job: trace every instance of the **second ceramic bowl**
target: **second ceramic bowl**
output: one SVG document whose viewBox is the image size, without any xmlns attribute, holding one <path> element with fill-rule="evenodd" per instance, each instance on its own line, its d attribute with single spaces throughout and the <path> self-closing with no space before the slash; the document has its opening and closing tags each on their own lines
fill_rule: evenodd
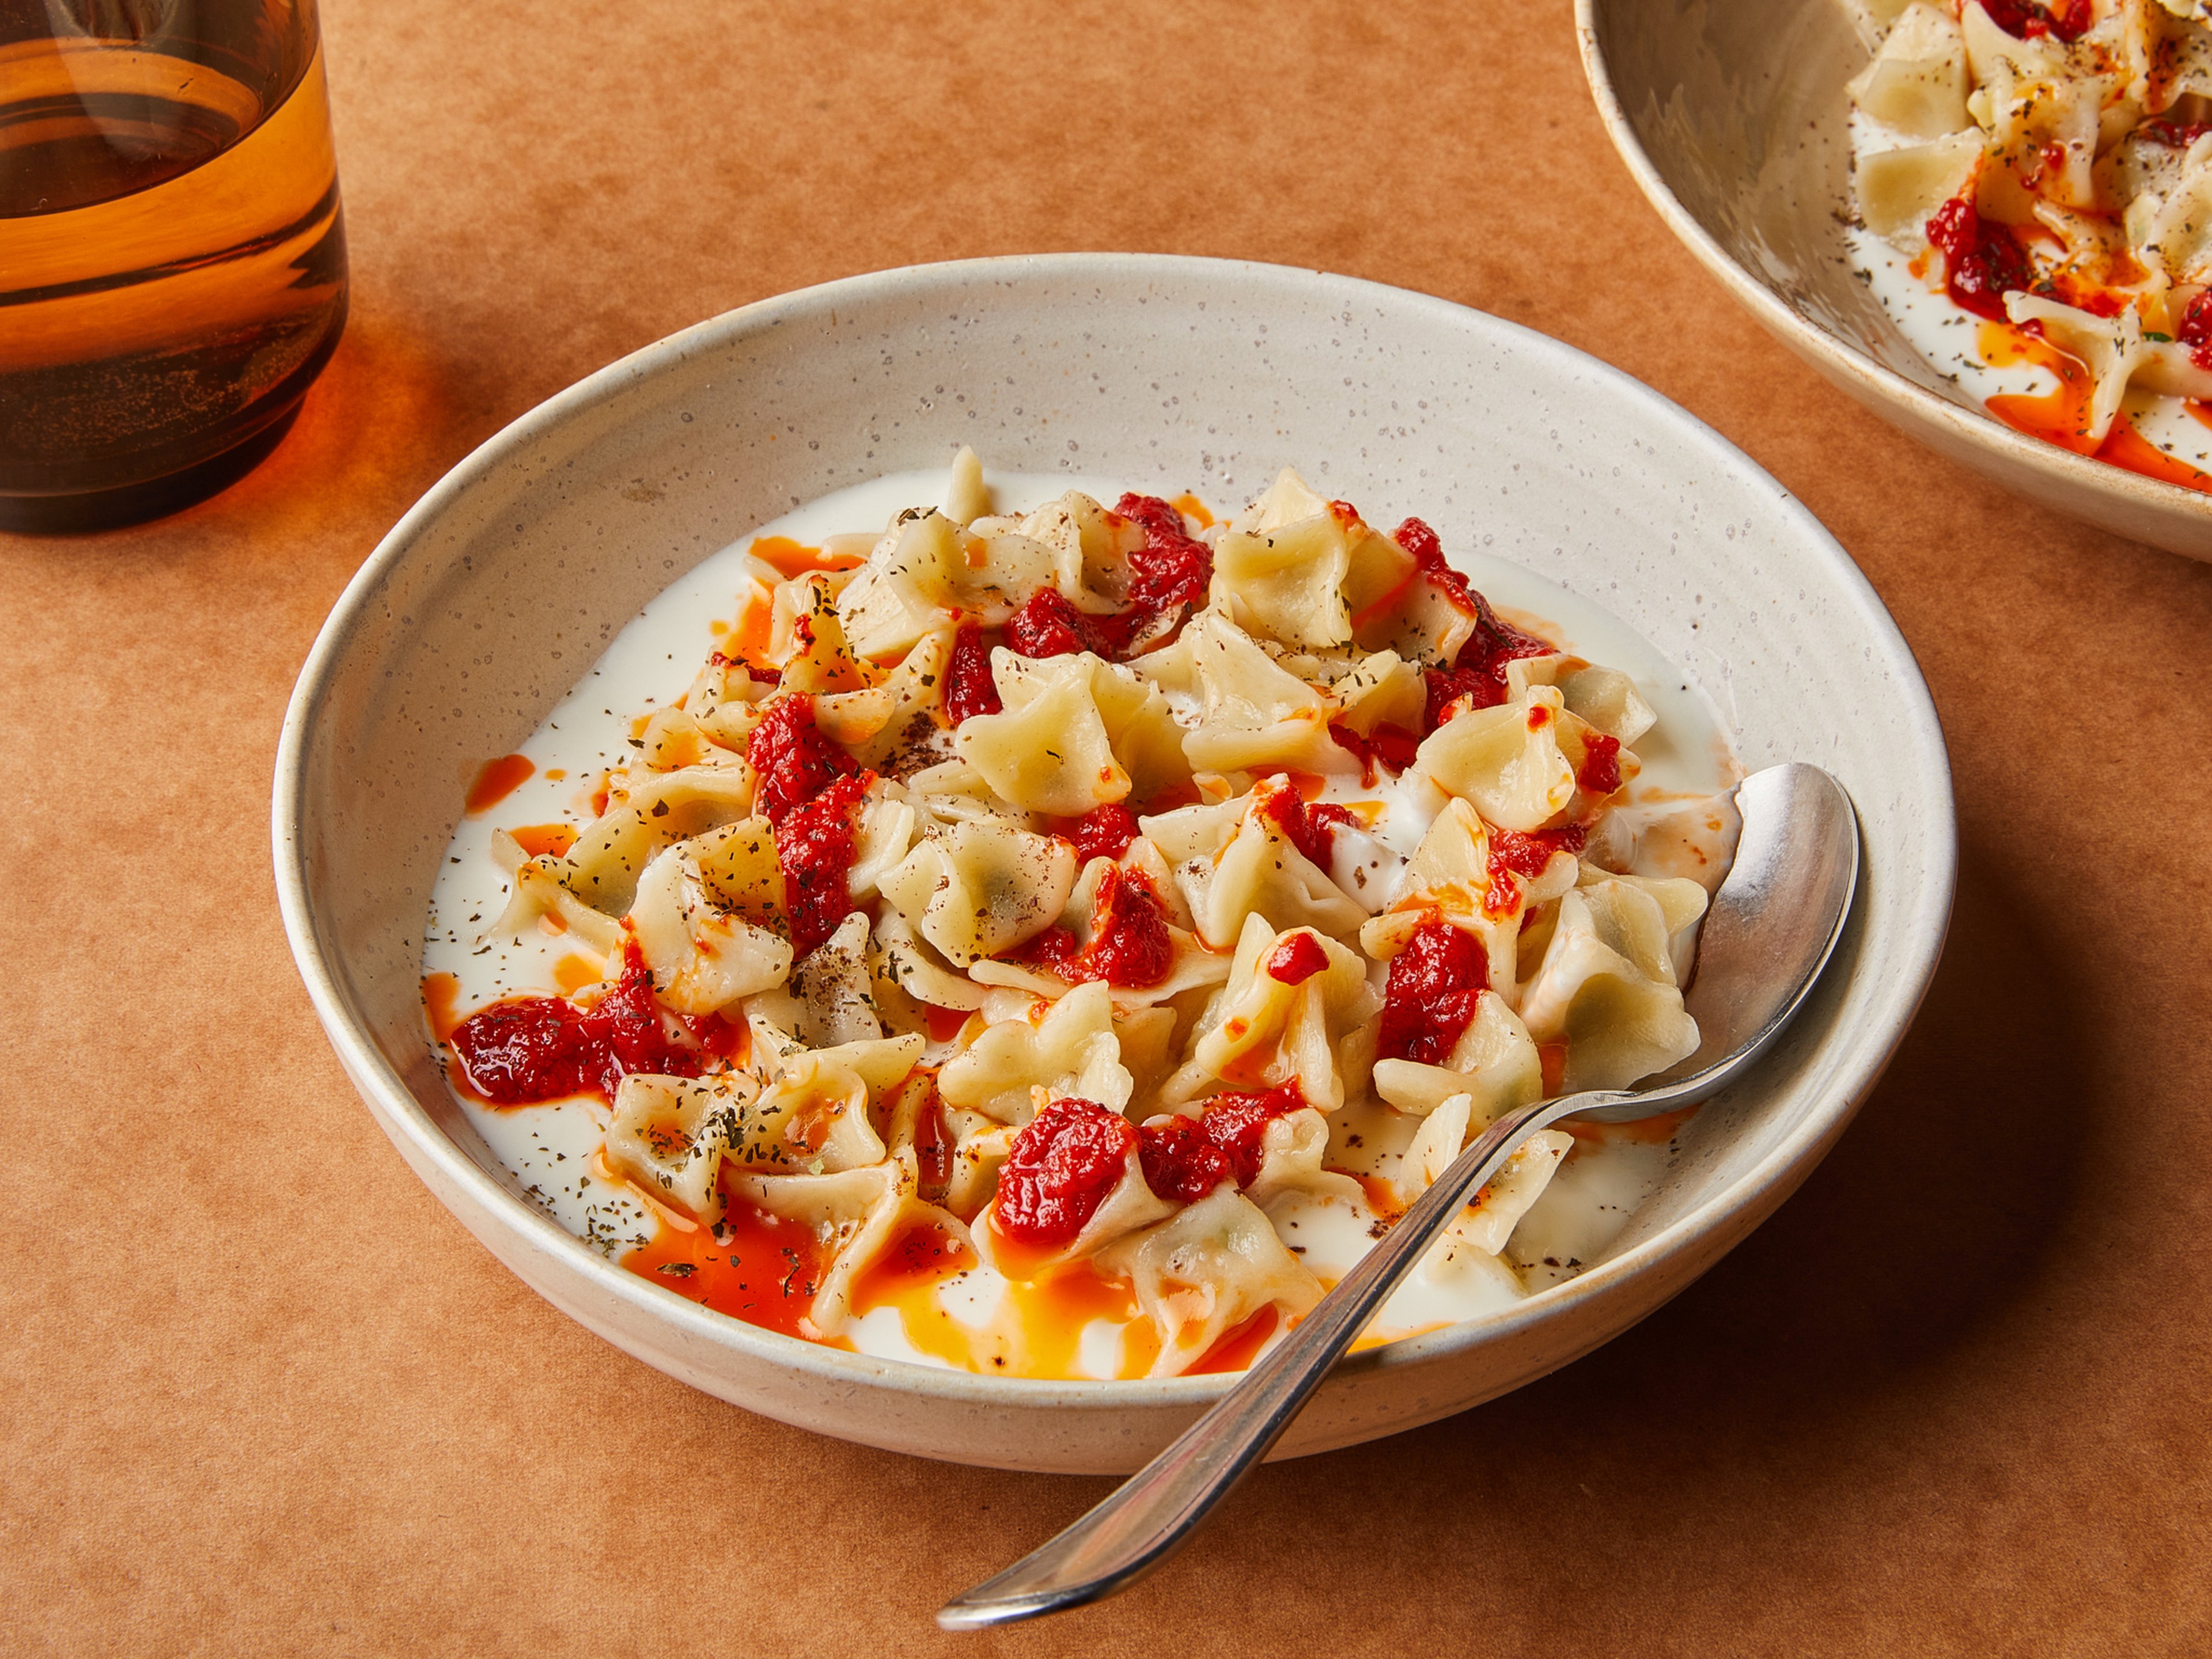
<svg viewBox="0 0 2212 1659">
<path fill-rule="evenodd" d="M 1846 82 L 1870 58 L 1842 0 L 1576 0 L 1582 60 L 1601 118 L 1636 181 L 1673 232 L 1757 320 L 1834 384 L 1917 439 L 2024 496 L 2100 528 L 2195 558 L 2212 559 L 2212 496 L 2072 453 L 2008 428 L 1942 375 L 1909 343 L 1869 289 L 1854 276 L 1844 235 L 1851 213 Z"/>
</svg>

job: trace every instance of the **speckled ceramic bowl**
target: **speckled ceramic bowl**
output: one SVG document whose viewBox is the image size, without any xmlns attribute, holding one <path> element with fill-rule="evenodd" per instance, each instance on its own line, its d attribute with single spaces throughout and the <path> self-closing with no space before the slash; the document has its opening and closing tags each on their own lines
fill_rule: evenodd
<svg viewBox="0 0 2212 1659">
<path fill-rule="evenodd" d="M 1870 58 L 1843 0 L 1576 0 L 1582 59 L 1599 112 L 1631 173 L 1672 231 L 1763 325 L 1835 385 L 1917 439 L 2024 496 L 2103 529 L 2198 559 L 2212 559 L 2212 496 L 2073 453 L 2006 427 L 1918 353 L 1850 266 L 1844 233 L 1852 212 L 1846 83 Z"/>
<path fill-rule="evenodd" d="M 704 556 L 793 505 L 886 472 L 940 464 L 964 441 L 1007 470 L 1175 477 L 1227 496 L 1294 462 L 1345 494 L 1421 504 L 1451 545 L 1478 542 L 1588 596 L 1638 629 L 1710 695 L 1748 766 L 1805 758 L 1832 770 L 1856 800 L 1866 843 L 1858 910 L 1824 984 L 1782 1047 L 1694 1121 L 1675 1171 L 1605 1257 L 1577 1279 L 1504 1312 L 1352 1357 L 1311 1404 L 1277 1455 L 1334 1449 L 1443 1417 L 1541 1376 L 1618 1334 L 1682 1289 L 1775 1208 L 1818 1162 L 1875 1082 L 1916 1010 L 1937 959 L 1951 899 L 1954 853 L 1947 758 L 1929 695 L 1894 625 L 1850 561 L 1804 508 L 1714 432 L 1613 368 L 1516 325 L 1434 299 L 1310 271 L 1191 259 L 1103 255 L 1014 258 L 898 270 L 839 283 L 745 307 L 638 352 L 536 409 L 466 459 L 404 518 L 347 589 L 304 668 L 283 735 L 274 799 L 275 860 L 288 935 L 330 1038 L 377 1120 L 432 1191 L 514 1273 L 584 1325 L 647 1363 L 731 1402 L 826 1433 L 927 1456 L 1042 1470 L 1121 1471 L 1138 1466 L 1229 1386 L 1220 1376 L 1149 1382 L 1066 1382 L 972 1376 L 807 1345 L 717 1315 L 610 1263 L 526 1203 L 451 1100 L 432 1061 L 418 988 L 424 907 L 475 762 L 515 747 L 641 603 Z"/>
</svg>

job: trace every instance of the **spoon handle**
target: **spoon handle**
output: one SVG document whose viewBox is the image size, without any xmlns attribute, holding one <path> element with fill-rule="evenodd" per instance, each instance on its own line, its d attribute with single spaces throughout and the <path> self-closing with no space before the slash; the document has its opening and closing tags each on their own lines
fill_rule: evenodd
<svg viewBox="0 0 2212 1659">
<path fill-rule="evenodd" d="M 1441 1231 L 1498 1171 L 1528 1136 L 1571 1113 L 1624 1097 L 1584 1094 L 1545 1102 L 1505 1115 L 1484 1130 L 1332 1291 L 1212 1409 L 1109 1497 L 1029 1556 L 948 1603 L 936 1617 L 945 1629 L 971 1629 L 1036 1617 L 1110 1596 L 1169 1559 L 1278 1440 L 1308 1398 Z"/>
</svg>

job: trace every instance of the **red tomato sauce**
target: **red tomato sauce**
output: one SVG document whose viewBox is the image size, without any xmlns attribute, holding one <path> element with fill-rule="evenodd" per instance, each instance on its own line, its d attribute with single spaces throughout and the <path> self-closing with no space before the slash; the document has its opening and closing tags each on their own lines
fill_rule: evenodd
<svg viewBox="0 0 2212 1659">
<path fill-rule="evenodd" d="M 1328 968 L 1327 951 L 1312 933 L 1300 931 L 1284 939 L 1270 951 L 1264 966 L 1268 975 L 1282 984 L 1296 986 Z"/>
<path fill-rule="evenodd" d="M 1139 525 L 1144 532 L 1144 544 L 1130 553 L 1131 580 L 1127 595 L 1133 609 L 1150 619 L 1179 608 L 1192 609 L 1206 604 L 1212 568 L 1212 551 L 1206 544 L 1188 535 L 1182 513 L 1173 504 L 1158 498 L 1130 493 L 1121 495 L 1113 509 L 1117 515 Z"/>
<path fill-rule="evenodd" d="M 2029 287 L 2033 273 L 2027 256 L 2008 226 L 1983 220 L 1970 197 L 1963 195 L 1945 203 L 1929 218 L 1927 238 L 1945 257 L 1945 286 L 1953 301 L 1970 312 L 1998 321 L 2005 320 L 2004 294 Z"/>
<path fill-rule="evenodd" d="M 1452 1049 L 1474 1016 L 1488 984 L 1488 962 L 1483 945 L 1474 934 L 1439 919 L 1423 924 L 1389 966 L 1377 1044 L 1377 1057 L 1407 1060 L 1436 1066 L 1448 1064 Z"/>
<path fill-rule="evenodd" d="M 1294 1084 L 1261 1091 L 1224 1094 L 1209 1098 L 1199 1117 L 1171 1116 L 1140 1129 L 1139 1159 L 1147 1186 L 1157 1196 L 1185 1205 L 1204 1198 L 1224 1181 L 1243 1188 L 1257 1178 L 1262 1160 L 1264 1133 L 1271 1121 L 1305 1108 L 1305 1099 Z"/>
<path fill-rule="evenodd" d="M 776 830 L 777 859 L 785 880 L 787 916 L 794 957 L 804 957 L 827 939 L 853 908 L 848 881 L 854 853 L 855 817 L 874 774 L 862 772 L 837 778 L 815 796 L 786 812 Z"/>
<path fill-rule="evenodd" d="M 1360 760 L 1364 786 L 1371 787 L 1378 781 L 1378 765 L 1396 775 L 1412 764 L 1423 735 L 1390 722 L 1379 723 L 1372 733 L 1364 736 L 1343 722 L 1332 722 L 1328 729 L 1332 740 Z"/>
<path fill-rule="evenodd" d="M 1426 696 L 1424 712 L 1424 734 L 1433 732 L 1446 720 L 1452 706 L 1464 697 L 1472 710 L 1496 707 L 1504 702 L 1508 693 L 1507 666 L 1513 660 L 1552 653 L 1557 647 L 1501 620 L 1483 596 L 1466 585 L 1462 577 L 1455 592 L 1464 598 L 1463 608 L 1475 618 L 1475 627 L 1452 667 L 1431 667 L 1423 672 Z"/>
<path fill-rule="evenodd" d="M 980 629 L 970 624 L 958 629 L 945 672 L 945 684 L 942 702 L 945 715 L 956 727 L 972 716 L 1002 713 L 1003 705 L 991 672 L 990 649 Z"/>
<path fill-rule="evenodd" d="M 1071 1096 L 1048 1103 L 1015 1138 L 999 1177 L 990 1224 L 1010 1239 L 1035 1247 L 1061 1247 L 1075 1239 L 1121 1177 L 1130 1150 L 1137 1145 L 1137 1131 L 1121 1115 L 1095 1103 Z"/>
<path fill-rule="evenodd" d="M 628 946 L 621 977 L 592 1006 L 583 1007 L 566 998 L 514 998 L 494 1002 L 458 1024 L 447 1039 L 471 1090 L 494 1105 L 520 1105 L 597 1092 L 611 1097 L 623 1076 L 634 1072 L 689 1077 L 697 1074 L 703 1054 L 673 1040 L 653 994 L 652 975 L 633 946 Z"/>
<path fill-rule="evenodd" d="M 1619 760 L 1620 739 L 1593 730 L 1584 734 L 1585 756 L 1577 775 L 1578 787 L 1593 797 L 1604 797 L 1621 788 L 1622 778 Z"/>
<path fill-rule="evenodd" d="M 1362 820 L 1348 808 L 1331 803 L 1308 804 L 1294 788 L 1279 788 L 1267 793 L 1262 807 L 1263 813 L 1308 860 L 1326 872 L 1333 855 L 1334 830 L 1339 825 L 1358 827 Z"/>
<path fill-rule="evenodd" d="M 1073 823 L 1068 835 L 1081 864 L 1098 857 L 1119 860 L 1140 832 L 1135 816 L 1124 804 L 1111 803 L 1097 806 Z"/>
<path fill-rule="evenodd" d="M 1093 615 L 1080 611 L 1055 588 L 1041 588 L 1006 623 L 1007 645 L 1021 656 L 1042 659 L 1086 652 L 1112 661 L 1121 655 L 1133 631 L 1126 615 Z"/>
<path fill-rule="evenodd" d="M 2016 39 L 2028 39 L 2050 34 L 2070 44 L 2088 30 L 2094 21 L 2090 0 L 1969 0 L 1978 4 L 1998 27 Z"/>
<path fill-rule="evenodd" d="M 1174 962 L 1174 947 L 1161 905 L 1144 879 L 1113 868 L 1107 871 L 1097 890 L 1091 940 L 1079 945 L 1073 932 L 1055 926 L 1039 936 L 1026 953 L 1030 960 L 1075 983 L 1103 980 L 1112 985 L 1143 989 L 1165 980 Z"/>
<path fill-rule="evenodd" d="M 747 757 L 757 775 L 756 799 L 757 810 L 780 829 L 784 817 L 825 791 L 836 778 L 853 773 L 857 764 L 815 726 L 811 696 L 792 696 L 777 700 L 749 737 Z"/>
<path fill-rule="evenodd" d="M 1556 851 L 1580 852 L 1588 833 L 1583 825 L 1567 825 L 1553 830 L 1524 833 L 1494 828 L 1489 830 L 1488 870 L 1489 889 L 1484 902 L 1486 910 L 1495 915 L 1504 915 L 1520 901 L 1520 879 L 1539 877 Z"/>
</svg>

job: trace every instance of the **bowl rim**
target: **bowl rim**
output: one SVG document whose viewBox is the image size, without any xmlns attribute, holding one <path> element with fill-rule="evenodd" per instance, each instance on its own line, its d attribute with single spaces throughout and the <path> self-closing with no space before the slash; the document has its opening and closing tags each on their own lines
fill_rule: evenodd
<svg viewBox="0 0 2212 1659">
<path fill-rule="evenodd" d="M 1616 1256 L 1510 1307 L 1346 1356 L 1331 1381 L 1431 1364 L 1611 1296 L 1750 1213 L 1745 1232 L 1796 1188 L 1869 1094 L 1917 1013 L 1941 958 L 1956 883 L 1956 829 L 1949 761 L 1935 704 L 1909 646 L 1863 573 L 1816 517 L 1735 445 L 1670 399 L 1602 360 L 1510 320 L 1417 291 L 1306 268 L 1185 255 L 1073 252 L 1003 256 L 890 268 L 796 289 L 737 307 L 645 345 L 552 395 L 485 440 L 432 486 L 388 532 L 340 594 L 305 660 L 283 721 L 273 779 L 271 825 L 274 871 L 285 936 L 324 1030 L 364 1103 L 419 1173 L 427 1164 L 527 1253 L 555 1257 L 562 1269 L 687 1344 L 727 1351 L 833 1385 L 880 1384 L 954 1405 L 1141 1409 L 1204 1407 L 1227 1392 L 1242 1373 L 1127 1380 L 1023 1378 L 975 1374 L 837 1349 L 744 1323 L 628 1272 L 507 1189 L 435 1122 L 382 1054 L 322 945 L 306 872 L 307 767 L 313 734 L 357 630 L 374 616 L 380 591 L 451 507 L 568 422 L 698 355 L 836 307 L 851 317 L 872 302 L 934 288 L 964 301 L 1041 281 L 1065 285 L 1104 278 L 1237 285 L 1236 298 L 1279 290 L 1307 301 L 1321 295 L 1415 313 L 1455 330 L 1498 332 L 1564 374 L 1589 380 L 1769 493 L 1775 510 L 1802 536 L 1806 554 L 1824 562 L 1875 653 L 1914 708 L 1901 751 L 1914 755 L 1926 816 L 1932 924 L 1911 933 L 1887 990 L 1898 1012 L 1887 1031 L 1847 1052 L 1803 1121 L 1727 1188 Z"/>
<path fill-rule="evenodd" d="M 1672 191 L 1644 145 L 1618 94 L 1599 37 L 1598 13 L 1607 0 L 1575 0 L 1576 33 L 1583 70 L 1601 122 L 1638 186 L 1679 241 L 1766 328 L 1870 406 L 1901 405 L 1918 420 L 1946 429 L 1960 441 L 1983 448 L 2068 485 L 2117 496 L 2154 513 L 2178 513 L 2212 522 L 2212 495 L 2114 465 L 2018 432 L 1987 413 L 1952 402 L 1878 362 L 1800 313 L 1749 273 Z"/>
</svg>

